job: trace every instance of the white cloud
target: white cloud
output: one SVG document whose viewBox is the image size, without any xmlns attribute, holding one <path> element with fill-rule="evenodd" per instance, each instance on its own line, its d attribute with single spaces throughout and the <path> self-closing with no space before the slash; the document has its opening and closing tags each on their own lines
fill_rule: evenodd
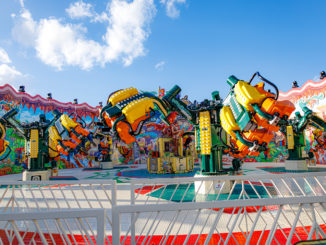
<svg viewBox="0 0 326 245">
<path fill-rule="evenodd" d="M 86 70 L 91 68 L 94 64 L 103 62 L 103 50 L 100 44 L 94 41 L 85 39 L 83 31 L 85 31 L 80 26 L 67 24 L 68 25 L 63 25 L 56 19 L 44 19 L 39 23 L 38 32 L 38 36 L 36 42 L 37 55 L 45 64 L 50 65 L 59 69 L 66 65 L 78 66 Z"/>
<path fill-rule="evenodd" d="M 88 3 L 84 3 L 83 1 L 79 1 L 72 4 L 70 4 L 69 8 L 65 9 L 68 14 L 70 18 L 75 19 L 79 19 L 86 18 L 86 17 L 90 18 L 91 22 L 101 22 L 99 23 L 109 22 L 110 19 L 109 18 L 107 13 L 106 12 L 102 12 L 101 14 L 96 13 L 92 4 Z"/>
<path fill-rule="evenodd" d="M 81 2 L 77 2 L 69 7 L 68 13 L 75 18 L 80 17 L 90 17 L 91 22 L 101 22 L 107 25 L 106 32 L 103 36 L 103 43 L 97 42 L 86 37 L 87 29 L 80 25 L 65 23 L 61 20 L 54 18 L 48 18 L 37 21 L 33 20 L 32 16 L 27 9 L 23 9 L 20 14 L 15 19 L 15 25 L 12 31 L 14 38 L 19 42 L 34 47 L 39 58 L 46 64 L 61 69 L 66 65 L 77 66 L 87 70 L 91 68 L 95 65 L 104 65 L 107 63 L 115 61 L 122 61 L 125 66 L 131 65 L 135 58 L 146 54 L 144 44 L 150 33 L 149 25 L 156 12 L 156 10 L 153 0 L 135 0 L 131 2 L 124 0 L 112 0 L 108 5 L 107 9 L 108 13 L 97 14 L 93 10 L 92 5 Z"/>
<path fill-rule="evenodd" d="M 109 22 L 110 20 L 107 14 L 108 13 L 103 12 L 100 14 L 95 13 L 91 20 L 91 22 L 101 22 L 99 23 Z"/>
<path fill-rule="evenodd" d="M 160 62 L 155 65 L 155 69 L 159 71 L 162 71 L 163 70 L 166 63 L 165 61 L 162 61 Z"/>
<path fill-rule="evenodd" d="M 7 53 L 4 49 L 0 47 L 0 63 L 11 63 L 11 61 Z"/>
<path fill-rule="evenodd" d="M 23 9 L 24 7 L 24 0 L 19 0 L 20 5 Z"/>
<path fill-rule="evenodd" d="M 37 33 L 37 22 L 33 20 L 31 13 L 27 10 L 26 9 L 22 9 L 21 13 L 17 16 L 13 16 L 15 22 L 14 26 L 12 30 L 12 34 L 14 39 L 19 42 L 26 46 L 33 46 L 35 43 L 35 41 Z"/>
<path fill-rule="evenodd" d="M 178 8 L 177 10 L 176 4 L 185 4 L 186 2 L 186 0 L 160 0 L 161 3 L 165 5 L 166 9 L 166 11 L 167 15 L 171 18 L 178 18 L 180 14 L 180 12 Z"/>
<path fill-rule="evenodd" d="M 69 5 L 71 6 L 67 9 L 65 10 L 72 19 L 76 19 L 80 18 L 89 17 L 93 16 L 93 9 L 92 5 L 88 3 L 84 3 L 83 1 L 79 1 Z"/>
<path fill-rule="evenodd" d="M 21 77 L 23 77 L 22 76 L 21 72 L 17 71 L 15 68 L 15 67 L 7 65 L 8 64 L 0 64 L 0 83 L 11 83 Z"/>
<path fill-rule="evenodd" d="M 11 59 L 9 57 L 7 53 L 4 49 L 0 47 L 0 82 L 1 84 L 6 83 L 10 83 L 14 82 L 18 79 L 23 77 L 22 73 L 17 70 L 14 66 L 10 65 L 7 65 L 11 63 Z"/>
<path fill-rule="evenodd" d="M 125 1 L 117 0 L 113 0 L 109 6 L 110 18 L 111 25 L 108 26 L 105 39 L 108 45 L 105 54 L 105 59 L 112 61 L 117 57 L 121 57 L 125 65 L 127 66 L 131 64 L 134 58 L 145 55 L 145 50 L 143 44 L 148 37 L 150 32 L 149 27 L 150 22 L 155 14 L 156 10 L 153 0 L 134 0 L 133 2 L 129 3 Z"/>
</svg>

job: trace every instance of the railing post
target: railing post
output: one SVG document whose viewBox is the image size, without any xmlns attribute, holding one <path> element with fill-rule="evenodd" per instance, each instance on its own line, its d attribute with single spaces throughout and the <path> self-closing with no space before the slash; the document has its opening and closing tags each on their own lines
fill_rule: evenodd
<svg viewBox="0 0 326 245">
<path fill-rule="evenodd" d="M 112 185 L 112 207 L 117 205 L 117 184 L 115 180 Z"/>
<path fill-rule="evenodd" d="M 97 236 L 96 243 L 100 245 L 102 244 L 106 244 L 104 243 L 105 239 L 105 224 L 106 210 L 104 209 L 100 210 L 103 211 L 103 214 L 99 213 L 101 214 L 97 216 Z"/>
<path fill-rule="evenodd" d="M 286 245 L 292 244 L 291 243 L 291 242 L 293 235 L 295 231 L 296 226 L 298 221 L 299 220 L 302 209 L 302 205 L 301 202 L 299 205 L 299 209 L 298 209 L 293 225 L 292 223 L 292 227 L 291 230 L 287 239 L 287 241 Z M 313 229 L 313 227 L 310 228 Z M 300 238 L 299 240 L 301 240 Z"/>
<path fill-rule="evenodd" d="M 119 214 L 116 208 L 117 208 L 117 184 L 115 180 L 112 185 L 112 243 L 113 245 L 117 245 L 120 244 L 120 212 Z"/>
<path fill-rule="evenodd" d="M 11 210 L 13 213 L 15 209 L 15 185 L 13 185 L 12 190 L 12 201 L 11 199 L 12 203 L 12 207 Z"/>
<path fill-rule="evenodd" d="M 274 221 L 269 233 L 269 234 L 266 240 L 266 244 L 271 244 L 272 241 L 274 237 L 275 232 L 279 219 L 280 215 L 282 211 L 283 205 L 280 205 L 279 209 L 275 217 L 274 216 Z"/>
<path fill-rule="evenodd" d="M 133 212 L 131 215 L 131 244 L 134 245 L 136 243 L 135 232 L 135 215 Z M 135 204 L 135 185 L 132 181 L 131 183 L 130 190 L 131 191 L 130 195 L 131 197 L 130 204 L 133 205 Z"/>
<path fill-rule="evenodd" d="M 117 209 L 117 206 L 112 206 L 112 245 L 116 245 L 120 244 L 120 213 Z"/>
</svg>

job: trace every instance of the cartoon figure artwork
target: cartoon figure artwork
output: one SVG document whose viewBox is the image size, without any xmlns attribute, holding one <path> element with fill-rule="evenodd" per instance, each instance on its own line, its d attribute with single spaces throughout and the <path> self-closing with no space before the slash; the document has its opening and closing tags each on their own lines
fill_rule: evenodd
<svg viewBox="0 0 326 245">
<path fill-rule="evenodd" d="M 111 162 L 112 154 L 120 155 L 114 157 L 117 162 L 129 163 L 133 162 L 142 163 L 151 158 L 161 167 L 171 165 L 171 172 L 192 171 L 192 162 L 181 158 L 197 158 L 199 151 L 202 161 L 201 173 L 206 174 L 214 174 L 226 172 L 222 166 L 223 153 L 231 155 L 230 160 L 238 162 L 232 166 L 234 170 L 239 169 L 242 161 L 269 161 L 300 160 L 315 158 L 317 164 L 326 164 L 324 136 L 326 113 L 326 88 L 325 77 L 319 82 L 307 81 L 302 88 L 296 87 L 285 93 L 279 92 L 276 86 L 256 72 L 248 83 L 232 76 L 227 80 L 232 90 L 223 102 L 218 93 L 213 91 L 211 100 L 206 100 L 200 103 L 190 101 L 187 96 L 181 96 L 178 85 L 168 91 L 160 87 L 158 93 L 141 92 L 134 88 L 120 90 L 111 94 L 105 107 L 93 108 L 83 105 L 56 102 L 51 96 L 45 99 L 39 96 L 33 97 L 27 94 L 24 88 L 17 92 L 8 85 L 0 87 L 0 109 L 3 116 L 14 109 L 20 112 L 16 116 L 16 124 L 11 124 L 3 118 L 0 141 L 0 169 L 4 162 L 11 163 L 10 167 L 14 171 L 22 171 L 23 167 L 30 169 L 33 164 L 27 156 L 25 144 L 26 137 L 17 129 L 19 125 L 26 131 L 40 127 L 56 120 L 51 113 L 56 107 L 62 114 L 59 121 L 45 129 L 50 135 L 49 152 L 57 162 L 57 167 L 94 167 L 95 158 L 98 163 L 106 161 Z M 94 124 L 87 124 L 86 121 L 94 121 L 100 108 L 99 118 L 104 128 L 108 128 L 111 133 L 97 139 L 98 144 L 95 148 L 89 142 L 99 126 Z M 262 82 L 252 85 L 255 77 L 261 78 Z M 264 87 L 271 86 L 273 93 Z M 112 143 L 121 138 L 120 144 Z M 194 136 L 189 136 L 187 132 L 194 132 Z M 43 118 L 38 119 L 41 114 L 47 115 Z M 148 167 L 149 171 L 160 173 Z M 157 162 L 162 155 L 162 163 Z M 37 164 L 31 168 L 38 169 Z M 226 133 L 232 137 L 227 139 Z M 42 139 L 38 137 L 39 145 Z M 166 139 L 160 143 L 160 138 Z M 184 166 L 179 168 L 173 166 Z"/>
<path fill-rule="evenodd" d="M 44 115 L 47 120 L 53 120 L 54 116 L 52 112 L 56 109 L 62 113 L 69 115 L 71 115 L 73 120 L 78 122 L 83 128 L 87 128 L 81 120 L 88 122 L 93 121 L 99 108 L 93 108 L 83 102 L 83 104 L 61 103 L 51 98 L 53 97 L 44 98 L 38 95 L 34 96 L 30 96 L 25 90 L 24 86 L 20 87 L 18 92 L 9 85 L 5 85 L 0 87 L 0 116 L 2 116 L 13 109 L 17 110 L 19 112 L 15 115 L 15 119 L 22 125 L 27 125 L 35 122 L 39 122 L 40 115 Z M 23 170 L 28 168 L 28 160 L 26 156 L 25 145 L 25 139 L 20 133 L 13 129 L 6 127 L 6 135 L 4 139 L 9 142 L 9 145 L 12 150 L 4 160 L 0 161 L 0 168 L 8 168 L 10 173 L 21 173 Z M 82 154 L 77 154 L 73 157 L 72 155 L 69 156 L 61 154 L 57 159 L 57 168 L 88 166 L 86 157 Z M 79 165 L 75 160 L 76 159 L 83 165 Z"/>
<path fill-rule="evenodd" d="M 52 175 L 56 173 L 56 162 L 60 153 L 64 155 L 69 155 L 70 152 L 78 152 L 84 144 L 87 141 L 91 140 L 89 132 L 81 127 L 81 126 L 66 115 L 54 110 L 55 116 L 52 121 L 46 120 L 45 115 L 40 115 L 39 121 L 34 122 L 27 124 L 22 124 L 15 119 L 15 117 L 18 113 L 17 109 L 12 109 L 0 118 L 2 146 L 2 153 L 6 152 L 7 148 L 10 148 L 9 143 L 3 140 L 6 128 L 12 128 L 25 139 L 25 155 L 28 159 L 27 170 L 23 174 L 23 180 L 45 180 L 49 178 L 47 169 L 53 169 Z"/>
<path fill-rule="evenodd" d="M 319 129 L 316 129 L 312 131 L 313 141 L 311 141 L 311 143 L 309 153 L 313 154 L 315 158 L 316 164 L 326 164 L 326 160 L 324 152 L 326 148 L 326 132 Z"/>
</svg>

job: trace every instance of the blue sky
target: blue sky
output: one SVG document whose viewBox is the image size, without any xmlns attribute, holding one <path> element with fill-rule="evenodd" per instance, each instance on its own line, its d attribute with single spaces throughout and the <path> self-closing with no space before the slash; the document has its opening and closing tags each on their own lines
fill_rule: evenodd
<svg viewBox="0 0 326 245">
<path fill-rule="evenodd" d="M 157 90 L 159 86 L 169 89 L 176 83 L 182 88 L 183 95 L 187 94 L 191 100 L 202 100 L 210 97 L 211 91 L 218 90 L 224 98 L 229 88 L 225 80 L 232 74 L 243 80 L 249 79 L 254 72 L 258 71 L 279 86 L 281 91 L 288 91 L 294 79 L 301 85 L 308 79 L 318 80 L 319 72 L 326 69 L 325 48 L 326 41 L 325 18 L 326 1 L 282 0 L 267 1 L 255 0 L 246 1 L 194 0 L 117 0 L 104 1 L 86 0 L 81 1 L 33 0 L 2 0 L 0 11 L 0 84 L 8 83 L 16 87 L 23 84 L 31 95 L 39 94 L 45 97 L 48 92 L 52 92 L 54 98 L 63 102 L 69 102 L 78 97 L 79 103 L 86 102 L 93 106 L 97 106 L 99 101 L 105 102 L 108 95 L 115 90 L 132 86 L 149 91 Z"/>
</svg>

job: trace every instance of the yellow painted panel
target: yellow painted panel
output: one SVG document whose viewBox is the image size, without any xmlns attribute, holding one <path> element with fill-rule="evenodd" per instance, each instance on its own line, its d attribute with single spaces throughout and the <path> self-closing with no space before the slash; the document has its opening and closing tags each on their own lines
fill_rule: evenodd
<svg viewBox="0 0 326 245">
<path fill-rule="evenodd" d="M 48 130 L 49 134 L 49 138 L 53 141 L 55 145 L 57 145 L 59 140 L 62 140 L 55 126 L 51 126 L 51 128 L 50 126 Z"/>
<path fill-rule="evenodd" d="M 27 140 L 25 140 L 25 144 L 24 151 L 25 149 L 25 154 L 28 154 L 29 150 L 28 147 L 29 149 L 28 145 L 29 145 Z"/>
<path fill-rule="evenodd" d="M 38 156 L 39 137 L 38 133 L 40 132 L 36 129 L 31 129 L 30 151 L 30 157 L 33 158 L 37 158 Z"/>
<path fill-rule="evenodd" d="M 176 159 L 177 161 L 176 157 L 172 157 L 172 169 L 175 173 L 177 169 L 176 166 L 177 168 L 177 164 Z"/>
<path fill-rule="evenodd" d="M 292 126 L 287 126 L 286 130 L 287 134 L 287 143 L 288 149 L 294 149 L 294 141 L 293 130 Z"/>
<path fill-rule="evenodd" d="M 60 116 L 62 117 L 60 117 L 62 125 L 70 132 L 71 131 L 70 128 L 74 128 L 79 125 L 68 116 L 69 115 L 64 114 L 62 115 Z"/>
<path fill-rule="evenodd" d="M 179 155 L 182 156 L 183 156 L 183 139 L 184 138 L 180 137 L 179 142 Z"/>
<path fill-rule="evenodd" d="M 248 83 L 244 81 L 238 81 L 238 82 L 235 86 L 234 90 L 236 97 L 237 101 L 249 111 L 253 111 L 253 107 L 249 104 L 256 104 L 254 103 L 261 104 L 266 97 L 266 95 L 265 94 L 261 94 L 256 87 L 252 86 Z"/>
<path fill-rule="evenodd" d="M 163 157 L 164 157 L 164 142 L 163 138 L 159 138 L 159 142 L 158 140 L 159 146 L 159 153 L 160 155 L 158 156 Z"/>
<path fill-rule="evenodd" d="M 236 137 L 235 133 L 232 131 L 235 131 L 240 130 L 238 124 L 237 124 L 231 109 L 229 106 L 224 106 L 220 112 L 221 125 L 225 131 L 235 139 Z"/>
<path fill-rule="evenodd" d="M 211 153 L 211 143 L 212 145 L 211 138 L 211 128 L 210 115 L 209 111 L 204 111 L 199 113 L 199 123 L 200 133 L 201 153 L 203 155 L 210 155 Z"/>
<path fill-rule="evenodd" d="M 125 115 L 128 122 L 132 124 L 135 121 L 146 114 L 146 113 L 150 112 L 150 109 L 154 109 L 153 99 L 151 99 L 146 97 L 132 102 L 125 107 L 124 108 L 121 112 Z"/>
<path fill-rule="evenodd" d="M 112 105 L 113 106 L 122 101 L 133 96 L 138 94 L 138 90 L 136 88 L 130 87 L 131 88 L 124 89 L 119 91 L 115 93 L 110 97 L 109 101 Z"/>
<path fill-rule="evenodd" d="M 163 165 L 162 158 L 158 158 L 158 168 L 157 172 L 159 173 L 163 173 Z"/>
<path fill-rule="evenodd" d="M 56 150 L 56 146 L 53 140 L 49 137 L 49 156 L 52 158 L 54 158 L 58 156 L 60 154 L 56 151 L 53 150 Z"/>
</svg>

